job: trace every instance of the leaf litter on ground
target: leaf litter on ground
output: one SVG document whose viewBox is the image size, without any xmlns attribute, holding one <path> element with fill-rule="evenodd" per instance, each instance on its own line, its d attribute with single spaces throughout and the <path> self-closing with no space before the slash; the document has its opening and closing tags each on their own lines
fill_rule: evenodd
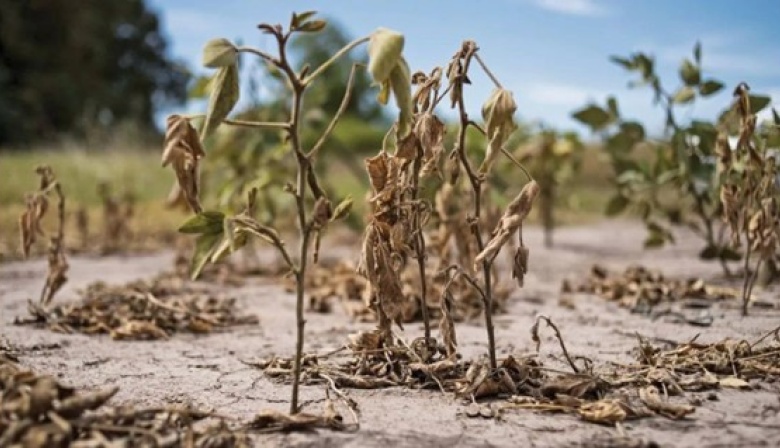
<svg viewBox="0 0 780 448">
<path fill-rule="evenodd" d="M 92 283 L 80 292 L 80 300 L 45 307 L 33 303 L 29 304 L 30 318 L 17 319 L 16 323 L 41 325 L 53 331 L 66 333 L 107 334 L 114 339 L 146 340 L 165 339 L 176 333 L 186 332 L 198 334 L 209 333 L 233 326 L 250 325 L 259 323 L 257 316 L 239 314 L 235 298 L 220 296 L 206 286 L 188 281 L 175 274 L 161 274 L 150 280 L 140 280 L 121 285 L 109 285 L 103 282 Z"/>
<path fill-rule="evenodd" d="M 12 353 L 6 353 L 4 348 L 0 355 L 0 446 L 38 448 L 67 446 L 80 448 L 114 446 L 121 447 L 156 447 L 239 448 L 254 446 L 249 435 L 273 432 L 285 432 L 321 428 L 335 430 L 347 430 L 356 427 L 357 423 L 346 423 L 333 402 L 328 396 L 322 415 L 300 412 L 292 416 L 273 410 L 260 411 L 253 419 L 244 422 L 212 412 L 181 406 L 172 406 L 141 408 L 126 405 L 113 406 L 108 403 L 120 389 L 116 386 L 95 390 L 78 389 L 64 385 L 52 376 L 35 373 L 22 367 Z"/>
</svg>

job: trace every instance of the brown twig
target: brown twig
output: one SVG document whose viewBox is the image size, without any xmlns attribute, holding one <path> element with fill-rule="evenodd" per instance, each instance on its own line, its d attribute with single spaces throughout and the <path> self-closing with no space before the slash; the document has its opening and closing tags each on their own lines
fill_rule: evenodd
<svg viewBox="0 0 780 448">
<path fill-rule="evenodd" d="M 540 347 L 541 341 L 539 337 L 539 325 L 541 320 L 545 320 L 546 324 L 554 330 L 556 338 L 558 339 L 560 346 L 567 361 L 575 373 L 579 374 L 580 370 L 573 361 L 568 352 L 561 334 L 558 328 L 549 317 L 540 314 L 536 319 L 534 324 L 531 330 L 532 338 L 536 344 L 536 351 L 538 352 Z"/>
</svg>

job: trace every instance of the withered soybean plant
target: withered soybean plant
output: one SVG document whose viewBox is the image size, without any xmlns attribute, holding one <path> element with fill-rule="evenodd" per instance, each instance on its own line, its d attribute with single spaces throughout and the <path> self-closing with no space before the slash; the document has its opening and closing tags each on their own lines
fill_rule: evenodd
<svg viewBox="0 0 780 448">
<path fill-rule="evenodd" d="M 462 226 L 470 230 L 476 249 L 465 241 L 455 241 L 463 253 L 472 254 L 472 258 L 447 267 L 443 271 L 448 279 L 442 293 L 442 321 L 440 326 L 448 357 L 455 352 L 455 339 L 449 311 L 453 271 L 476 289 L 483 301 L 491 367 L 497 367 L 492 319 L 493 301 L 492 264 L 498 252 L 514 234 L 518 235 L 520 244 L 515 255 L 513 273 L 520 285 L 527 268 L 528 250 L 522 243 L 521 227 L 540 188 L 532 179 L 507 208 L 486 245 L 483 233 L 485 200 L 483 187 L 494 163 L 502 152 L 511 158 L 503 146 L 515 128 L 513 117 L 516 107 L 512 93 L 502 87 L 477 54 L 478 48 L 474 42 L 466 40 L 445 69 L 436 67 L 428 74 L 417 72 L 412 76 L 401 54 L 403 46 L 402 36 L 388 32 L 374 34 L 369 50 L 369 69 L 375 81 L 381 85 L 380 101 L 385 103 L 391 90 L 401 112 L 395 127 L 395 152 L 391 155 L 386 148 L 366 162 L 373 193 L 369 201 L 372 213 L 365 233 L 359 270 L 370 281 L 372 306 L 378 314 L 380 335 L 385 343 L 391 343 L 391 323 L 399 322 L 404 298 L 401 275 L 406 259 L 413 253 L 417 259 L 421 284 L 420 297 L 425 330 L 426 352 L 431 353 L 430 324 L 427 316 L 425 246 L 423 228 L 431 208 L 420 196 L 420 182 L 432 173 L 444 177 L 442 189 L 451 193 L 460 187 L 462 168 L 471 190 L 472 210 L 461 223 L 449 222 L 445 212 L 440 211 L 441 231 L 434 251 L 444 262 L 452 236 L 459 233 L 451 227 Z M 484 128 L 468 117 L 463 98 L 463 87 L 470 82 L 467 74 L 474 58 L 497 86 L 483 107 Z M 448 93 L 451 107 L 458 111 L 459 125 L 455 146 L 446 163 L 447 169 L 439 169 L 443 146 L 444 124 L 435 114 L 435 110 Z M 466 152 L 466 130 L 471 125 L 487 137 L 488 143 L 483 161 L 477 170 Z M 442 78 L 446 74 L 447 84 L 442 92 Z M 472 274 L 481 270 L 481 282 Z M 418 87 L 411 96 L 411 83 Z"/>
<path fill-rule="evenodd" d="M 744 274 L 742 294 L 743 302 L 742 313 L 747 316 L 751 294 L 762 264 L 772 262 L 777 255 L 780 248 L 780 190 L 780 166 L 777 159 L 780 155 L 776 148 L 771 152 L 769 146 L 769 140 L 780 141 L 780 116 L 773 110 L 774 125 L 760 126 L 751 106 L 751 98 L 747 84 L 743 83 L 735 89 L 736 109 L 739 119 L 739 135 L 733 152 L 726 134 L 722 132 L 718 139 L 719 168 L 722 179 L 720 198 L 723 208 L 723 219 L 729 226 L 732 236 L 731 243 L 736 250 L 745 241 Z"/>
<path fill-rule="evenodd" d="M 35 171 L 40 177 L 40 186 L 36 192 L 26 195 L 26 209 L 20 217 L 19 222 L 22 250 L 25 257 L 29 256 L 30 251 L 38 236 L 44 235 L 41 223 L 49 208 L 48 194 L 55 193 L 58 200 L 57 217 L 58 221 L 56 234 L 50 238 L 48 250 L 48 274 L 39 301 L 39 306 L 44 307 L 50 303 L 54 296 L 67 281 L 67 272 L 69 268 L 64 249 L 65 195 L 51 168 L 45 165 L 37 167 Z"/>
<path fill-rule="evenodd" d="M 203 57 L 204 66 L 218 69 L 212 81 L 209 105 L 200 133 L 191 125 L 191 120 L 204 117 L 174 115 L 168 118 L 162 165 L 172 165 L 185 200 L 196 215 L 180 228 L 180 232 L 198 234 L 192 265 L 193 277 L 197 275 L 207 263 L 216 261 L 245 244 L 249 236 L 254 236 L 271 244 L 277 249 L 287 264 L 296 282 L 296 349 L 290 413 L 298 413 L 298 395 L 304 339 L 304 308 L 305 280 L 308 258 L 313 255 L 315 262 L 321 233 L 328 223 L 347 215 L 351 205 L 351 200 L 344 200 L 334 208 L 321 187 L 313 167 L 315 158 L 323 147 L 348 105 L 358 64 L 354 64 L 346 82 L 345 93 L 340 106 L 323 133 L 311 148 L 304 148 L 301 139 L 301 120 L 304 110 L 304 98 L 307 88 L 337 60 L 356 47 L 368 42 L 372 37 L 395 33 L 381 29 L 373 35 L 354 40 L 338 51 L 328 60 L 312 71 L 308 64 L 296 71 L 288 58 L 288 42 L 295 33 L 318 32 L 326 26 L 326 21 L 313 19 L 315 11 L 294 14 L 286 31 L 281 25 L 260 24 L 258 29 L 274 38 L 277 44 L 277 55 L 272 55 L 256 48 L 235 45 L 226 39 L 214 39 L 205 45 Z M 285 132 L 290 152 L 297 162 L 296 182 L 287 184 L 286 191 L 293 195 L 296 204 L 299 245 L 297 258 L 290 254 L 276 229 L 258 222 L 254 216 L 257 190 L 250 192 L 246 209 L 238 215 L 228 216 L 216 211 L 204 211 L 199 199 L 198 165 L 205 154 L 202 142 L 221 124 Z M 238 58 L 240 53 L 248 53 L 258 57 L 271 69 L 282 73 L 290 96 L 288 120 L 283 122 L 257 122 L 227 118 L 237 101 L 239 94 Z M 410 119 L 410 109 L 402 109 L 399 130 L 402 134 Z M 374 54 L 371 63 L 374 71 L 378 61 L 385 61 L 387 57 Z M 385 70 L 392 71 L 394 63 Z"/>
</svg>

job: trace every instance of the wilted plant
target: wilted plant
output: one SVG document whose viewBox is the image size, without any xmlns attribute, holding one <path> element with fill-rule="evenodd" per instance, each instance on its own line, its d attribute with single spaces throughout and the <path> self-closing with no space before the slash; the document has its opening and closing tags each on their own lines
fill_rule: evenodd
<svg viewBox="0 0 780 448">
<path fill-rule="evenodd" d="M 780 116 L 773 110 L 774 123 L 770 126 L 759 126 L 750 97 L 748 84 L 742 83 L 735 90 L 735 107 L 739 120 L 739 135 L 733 152 L 727 136 L 721 134 L 718 140 L 719 170 L 723 180 L 720 190 L 720 198 L 723 208 L 723 219 L 728 225 L 732 234 L 731 243 L 735 249 L 740 247 L 744 240 L 744 277 L 742 293 L 743 305 L 742 309 L 743 315 L 747 315 L 752 291 L 762 264 L 773 261 L 780 248 L 780 185 L 780 167 L 778 163 L 778 148 L 769 148 L 770 139 L 777 143 L 780 132 Z"/>
<path fill-rule="evenodd" d="M 103 244 L 102 251 L 105 253 L 111 253 L 121 248 L 123 244 L 129 243 L 132 237 L 130 230 L 130 221 L 135 213 L 135 198 L 130 192 L 126 192 L 122 197 L 118 197 L 112 194 L 110 185 L 106 182 L 103 182 L 98 185 L 98 194 L 103 203 Z"/>
<path fill-rule="evenodd" d="M 48 252 L 48 274 L 40 296 L 39 306 L 46 307 L 67 280 L 67 272 L 69 267 L 64 251 L 65 199 L 64 193 L 51 168 L 47 166 L 38 166 L 35 171 L 40 177 L 40 185 L 37 191 L 26 196 L 26 208 L 19 220 L 22 250 L 25 257 L 29 256 L 30 250 L 38 237 L 44 235 L 41 224 L 49 208 L 49 196 L 53 191 L 58 200 L 57 211 L 57 230 L 55 235 L 50 238 Z"/>
<path fill-rule="evenodd" d="M 391 341 L 391 324 L 400 320 L 404 298 L 401 275 L 409 255 L 417 259 L 420 282 L 419 294 L 425 329 L 426 354 L 433 353 L 427 309 L 426 250 L 424 226 L 432 209 L 439 222 L 431 252 L 437 256 L 444 280 L 439 307 L 442 315 L 440 328 L 448 357 L 454 354 L 456 343 L 451 311 L 456 277 L 467 288 L 473 288 L 481 299 L 485 315 L 491 368 L 496 369 L 494 331 L 492 323 L 494 283 L 492 268 L 497 253 L 514 234 L 519 235 L 520 246 L 517 250 L 513 272 L 521 286 L 527 265 L 528 251 L 522 244 L 521 227 L 538 192 L 538 185 L 532 180 L 506 209 L 486 246 L 484 236 L 486 202 L 483 186 L 500 154 L 511 156 L 503 147 L 516 127 L 512 118 L 516 108 L 511 92 L 503 88 L 481 60 L 475 42 L 465 41 L 445 69 L 437 67 L 428 74 L 419 71 L 411 75 L 401 54 L 403 39 L 389 33 L 376 35 L 369 52 L 369 70 L 377 83 L 381 84 L 380 101 L 385 103 L 391 90 L 401 111 L 395 129 L 395 151 L 391 155 L 386 147 L 366 162 L 372 187 L 370 220 L 364 236 L 360 270 L 368 279 L 371 286 L 371 303 L 379 318 L 379 331 L 386 344 Z M 483 107 L 484 128 L 468 117 L 462 96 L 464 85 L 469 83 L 468 71 L 473 59 L 480 64 L 497 86 Z M 451 107 L 458 111 L 459 123 L 455 147 L 442 165 L 444 125 L 434 111 L 448 93 Z M 476 169 L 466 151 L 466 130 L 471 125 L 487 137 L 488 143 L 481 165 Z M 472 196 L 470 212 L 451 203 L 464 182 L 468 182 Z M 431 178 L 440 180 L 441 184 L 435 195 L 435 207 L 421 197 L 421 184 L 433 182 Z M 457 245 L 457 258 L 453 260 L 451 247 Z M 412 96 L 409 83 L 418 86 Z M 481 271 L 481 282 L 472 273 Z M 441 85 L 444 75 L 447 80 L 446 86 Z"/>
<path fill-rule="evenodd" d="M 669 225 L 686 225 L 699 235 L 706 243 L 699 255 L 705 259 L 718 259 L 728 274 L 727 261 L 739 260 L 741 255 L 733 251 L 723 240 L 723 231 L 718 226 L 721 213 L 719 197 L 720 182 L 717 167 L 718 128 L 725 118 L 725 114 L 715 121 L 694 120 L 683 124 L 678 118 L 679 108 L 691 104 L 698 98 L 707 98 L 719 92 L 725 86 L 722 82 L 702 75 L 702 47 L 698 43 L 693 50 L 693 59 L 683 59 L 679 71 L 681 86 L 672 92 L 664 86 L 656 71 L 654 58 L 644 53 L 635 53 L 626 58 L 612 56 L 611 61 L 640 76 L 640 80 L 630 82 L 629 87 L 649 86 L 653 93 L 653 101 L 663 109 L 667 138 L 661 141 L 649 138 L 642 123 L 622 118 L 615 97 L 608 97 L 606 107 L 591 104 L 573 113 L 573 117 L 601 135 L 615 174 L 614 182 L 618 193 L 607 203 L 607 215 L 616 215 L 631 206 L 639 212 L 648 229 L 648 235 L 644 243 L 646 247 L 658 247 L 675 240 Z M 751 112 L 756 113 L 766 107 L 770 100 L 767 96 L 751 95 Z M 637 152 L 641 147 L 651 154 L 647 160 L 638 159 Z M 674 191 L 675 200 L 669 201 L 668 191 Z"/>
<path fill-rule="evenodd" d="M 168 118 L 163 164 L 172 165 L 184 198 L 196 216 L 183 225 L 180 232 L 198 234 L 192 268 L 193 276 L 197 276 L 206 263 L 213 262 L 244 245 L 250 235 L 272 244 L 279 251 L 296 281 L 296 353 L 290 413 L 298 413 L 298 394 L 304 339 L 304 293 L 307 264 L 310 256 L 316 262 L 320 236 L 329 223 L 348 214 L 352 201 L 346 200 L 334 207 L 321 187 L 313 167 L 314 160 L 327 141 L 349 101 L 357 64 L 352 67 L 341 106 L 324 131 L 311 148 L 305 149 L 301 140 L 304 93 L 334 62 L 354 48 L 369 41 L 369 36 L 351 42 L 314 70 L 308 64 L 297 70 L 292 67 L 287 51 L 288 42 L 295 33 L 318 32 L 326 26 L 325 20 L 311 20 L 315 13 L 311 11 L 293 15 L 289 26 L 286 30 L 280 25 L 259 24 L 260 31 L 275 38 L 279 52 L 274 56 L 255 48 L 235 45 L 225 39 L 215 39 L 205 45 L 203 57 L 204 66 L 219 69 L 212 81 L 209 105 L 200 133 L 190 124 L 194 117 L 175 115 Z M 294 197 L 299 235 L 299 249 L 297 257 L 291 256 L 277 231 L 269 225 L 262 224 L 255 219 L 257 190 L 251 189 L 244 212 L 234 216 L 226 216 L 220 212 L 204 211 L 200 201 L 198 172 L 200 161 L 205 154 L 201 141 L 207 138 L 220 124 L 283 132 L 291 154 L 297 163 L 296 183 L 287 183 L 285 190 Z M 260 122 L 227 118 L 237 101 L 239 93 L 238 57 L 242 52 L 258 56 L 269 68 L 282 73 L 290 97 L 287 121 Z"/>
<path fill-rule="evenodd" d="M 580 166 L 583 146 L 576 134 L 572 133 L 559 133 L 553 130 L 544 129 L 530 141 L 519 149 L 519 161 L 526 164 L 530 172 L 539 183 L 539 200 L 538 209 L 540 218 L 545 234 L 545 247 L 553 247 L 553 233 L 556 223 L 554 212 L 558 199 L 558 189 L 570 179 Z"/>
</svg>

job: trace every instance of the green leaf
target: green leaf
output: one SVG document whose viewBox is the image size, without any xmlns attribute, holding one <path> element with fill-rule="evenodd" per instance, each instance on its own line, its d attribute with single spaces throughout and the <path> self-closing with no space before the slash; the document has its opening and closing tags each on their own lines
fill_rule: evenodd
<svg viewBox="0 0 780 448">
<path fill-rule="evenodd" d="M 712 79 L 703 82 L 699 87 L 699 93 L 703 96 L 709 96 L 715 94 L 724 88 L 724 84 L 719 81 Z"/>
<path fill-rule="evenodd" d="M 238 50 L 229 40 L 222 38 L 214 39 L 207 42 L 203 49 L 202 62 L 205 67 L 216 68 L 228 67 L 236 64 L 238 60 Z"/>
<path fill-rule="evenodd" d="M 701 42 L 697 41 L 694 47 L 693 51 L 694 59 L 697 65 L 701 65 L 701 54 L 702 56 L 701 50 L 702 52 L 701 46 Z"/>
<path fill-rule="evenodd" d="M 334 210 L 332 216 L 331 221 L 333 221 L 345 218 L 349 213 L 351 209 L 353 204 L 353 200 L 351 196 L 348 196 L 338 204 Z"/>
<path fill-rule="evenodd" d="M 641 123 L 634 121 L 626 121 L 620 124 L 621 132 L 626 134 L 628 136 L 637 141 L 644 140 L 646 134 L 643 126 Z"/>
<path fill-rule="evenodd" d="M 572 117 L 578 121 L 588 126 L 594 131 L 602 129 L 612 122 L 612 118 L 608 112 L 602 108 L 596 105 L 589 105 L 582 109 L 573 113 Z"/>
<path fill-rule="evenodd" d="M 699 84 L 701 80 L 701 73 L 699 68 L 694 63 L 687 59 L 683 61 L 679 71 L 680 76 L 684 83 L 688 86 L 695 86 Z"/>
<path fill-rule="evenodd" d="M 751 113 L 756 114 L 765 108 L 769 105 L 771 101 L 771 97 L 764 95 L 749 95 L 751 109 Z"/>
<path fill-rule="evenodd" d="M 219 245 L 224 234 L 221 231 L 217 233 L 205 233 L 199 236 L 196 241 L 195 248 L 191 264 L 191 279 L 196 280 L 207 263 L 212 254 Z"/>
<path fill-rule="evenodd" d="M 613 96 L 609 96 L 607 99 L 607 103 L 608 109 L 612 117 L 616 118 L 620 116 L 619 112 L 618 105 L 616 98 Z"/>
<path fill-rule="evenodd" d="M 191 234 L 213 234 L 222 232 L 225 215 L 221 212 L 207 211 L 198 214 L 186 221 L 178 230 L 180 233 Z"/>
<path fill-rule="evenodd" d="M 327 26 L 327 22 L 323 20 L 312 20 L 314 21 L 307 22 L 298 27 L 296 31 L 305 32 L 318 32 L 322 30 Z"/>
<path fill-rule="evenodd" d="M 689 103 L 694 100 L 695 96 L 695 91 L 692 87 L 688 86 L 684 86 L 675 93 L 673 97 L 673 102 L 680 104 L 685 104 Z"/>
<path fill-rule="evenodd" d="M 300 25 L 306 22 L 310 18 L 317 14 L 317 11 L 309 10 L 311 11 L 307 11 L 300 13 L 293 12 L 290 27 L 291 29 L 296 30 L 300 27 Z"/>
<path fill-rule="evenodd" d="M 605 211 L 605 214 L 610 217 L 615 216 L 622 212 L 629 204 L 629 200 L 624 195 L 618 194 L 610 199 L 610 200 L 607 204 Z"/>
<path fill-rule="evenodd" d="M 653 248 L 660 248 L 665 244 L 666 240 L 663 234 L 659 232 L 651 231 L 646 238 L 643 243 L 644 247 L 648 249 Z"/>
<path fill-rule="evenodd" d="M 630 70 L 636 69 L 636 65 L 631 61 L 625 58 L 620 57 L 616 56 L 610 56 L 609 60 L 614 63 L 621 66 L 625 69 Z"/>
<path fill-rule="evenodd" d="M 208 108 L 201 135 L 201 139 L 205 140 L 222 122 L 226 118 L 237 102 L 239 97 L 239 89 L 238 68 L 236 64 L 221 68 L 214 79 Z"/>
<path fill-rule="evenodd" d="M 773 121 L 775 126 L 780 126 L 780 113 L 779 115 L 775 108 L 772 109 Z"/>
</svg>

